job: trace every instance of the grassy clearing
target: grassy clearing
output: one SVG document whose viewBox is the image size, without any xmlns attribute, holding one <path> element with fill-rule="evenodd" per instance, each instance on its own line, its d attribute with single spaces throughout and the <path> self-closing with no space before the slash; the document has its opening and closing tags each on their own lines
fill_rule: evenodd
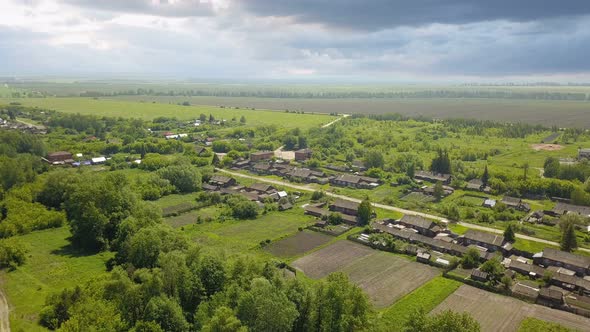
<svg viewBox="0 0 590 332">
<path fill-rule="evenodd" d="M 558 324 L 544 321 L 539 319 L 528 317 L 523 320 L 517 332 L 565 332 L 574 331 Z"/>
<path fill-rule="evenodd" d="M 26 264 L 13 271 L 0 274 L 1 284 L 7 296 L 11 310 L 10 316 L 12 331 L 39 331 L 44 329 L 37 325 L 38 314 L 43 306 L 47 295 L 65 288 L 70 288 L 106 274 L 105 263 L 112 255 L 111 253 L 102 253 L 94 255 L 86 255 L 78 252 L 71 248 L 67 239 L 70 235 L 69 229 L 63 228 L 40 231 L 17 237 L 27 245 L 30 250 Z"/>
<path fill-rule="evenodd" d="M 437 306 L 463 284 L 459 282 L 439 276 L 434 278 L 417 289 L 408 294 L 382 312 L 382 316 L 381 323 L 383 327 L 400 326 L 406 321 L 410 313 L 421 308 L 429 312 Z"/>
<path fill-rule="evenodd" d="M 301 208 L 282 212 L 272 212 L 253 220 L 234 220 L 205 222 L 201 224 L 194 224 L 183 227 L 186 234 L 197 242 L 205 246 L 221 250 L 225 250 L 229 253 L 234 252 L 246 251 L 258 248 L 261 241 L 271 240 L 275 241 L 293 234 L 297 233 L 299 228 L 304 228 L 313 223 L 313 218 L 302 214 Z"/>
<path fill-rule="evenodd" d="M 282 127 L 293 128 L 297 127 L 304 129 L 316 127 L 334 120 L 334 117 L 323 114 L 298 114 L 264 110 L 254 110 L 222 108 L 215 106 L 183 106 L 172 104 L 148 103 L 102 99 L 82 98 L 24 98 L 20 99 L 0 99 L 0 103 L 8 103 L 12 101 L 16 101 L 26 106 L 32 106 L 53 109 L 67 113 L 76 113 L 103 116 L 135 118 L 150 120 L 160 116 L 175 117 L 181 120 L 188 120 L 198 118 L 200 114 L 212 115 L 216 118 L 229 120 L 235 117 L 239 119 L 242 115 L 246 118 L 248 126 L 275 125 Z"/>
</svg>

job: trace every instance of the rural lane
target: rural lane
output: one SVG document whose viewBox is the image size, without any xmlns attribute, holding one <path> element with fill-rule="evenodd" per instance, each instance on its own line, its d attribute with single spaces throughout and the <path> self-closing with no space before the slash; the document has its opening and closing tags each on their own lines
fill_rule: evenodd
<svg viewBox="0 0 590 332">
<path fill-rule="evenodd" d="M 316 190 L 316 189 L 310 186 L 298 185 L 287 182 L 253 175 L 249 175 L 218 168 L 214 170 L 238 177 L 251 179 L 304 191 L 312 192 Z M 438 216 L 425 213 L 377 203 L 371 203 L 374 207 L 397 212 L 409 215 L 419 216 L 430 219 L 441 221 L 447 223 L 448 219 Z M 458 222 L 459 225 L 473 229 L 500 234 L 504 231 L 479 225 L 463 222 Z M 521 234 L 516 234 L 516 237 L 526 240 L 534 241 L 559 247 L 559 243 Z M 333 197 L 360 203 L 360 199 L 329 192 L 325 192 L 327 196 Z M 579 248 L 580 251 L 590 252 L 590 249 L 583 248 Z"/>
<path fill-rule="evenodd" d="M 9 308 L 8 303 L 4 294 L 2 290 L 0 290 L 0 332 L 10 332 L 9 312 Z"/>
</svg>

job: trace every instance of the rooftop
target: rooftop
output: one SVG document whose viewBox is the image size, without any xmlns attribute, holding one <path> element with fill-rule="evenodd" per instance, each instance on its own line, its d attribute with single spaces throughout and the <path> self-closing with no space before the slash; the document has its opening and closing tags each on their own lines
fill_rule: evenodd
<svg viewBox="0 0 590 332">
<path fill-rule="evenodd" d="M 583 256 L 577 255 L 567 252 L 551 248 L 545 248 L 542 253 L 542 257 L 551 260 L 564 263 L 570 265 L 583 268 L 588 269 L 590 268 L 590 257 Z"/>
<path fill-rule="evenodd" d="M 489 233 L 470 229 L 464 234 L 465 238 L 475 241 L 479 242 L 493 245 L 497 246 L 501 246 L 504 241 L 504 237 L 502 235 Z"/>
</svg>

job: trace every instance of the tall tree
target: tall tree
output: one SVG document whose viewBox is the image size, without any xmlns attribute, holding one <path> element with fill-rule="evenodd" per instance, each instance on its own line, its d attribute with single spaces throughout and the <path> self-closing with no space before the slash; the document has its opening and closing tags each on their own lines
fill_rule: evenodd
<svg viewBox="0 0 590 332">
<path fill-rule="evenodd" d="M 506 241 L 514 243 L 516 240 L 516 238 L 513 224 L 509 224 L 505 230 L 503 235 Z"/>
<path fill-rule="evenodd" d="M 529 163 L 528 162 L 524 162 L 522 168 L 523 166 L 523 172 L 524 180 L 526 181 L 527 179 L 528 171 L 530 167 Z"/>
<path fill-rule="evenodd" d="M 376 150 L 371 150 L 366 153 L 365 158 L 365 166 L 368 168 L 379 168 L 383 169 L 384 165 L 384 158 L 382 153 Z"/>
<path fill-rule="evenodd" d="M 577 240 L 575 232 L 575 226 L 581 223 L 582 221 L 580 216 L 575 214 L 567 214 L 562 216 L 559 222 L 559 226 L 561 230 L 562 234 L 560 242 L 560 246 L 561 250 L 570 252 L 577 248 Z"/>
<path fill-rule="evenodd" d="M 372 206 L 370 201 L 368 197 L 366 197 L 359 205 L 358 210 L 358 214 L 359 224 L 362 226 L 366 225 L 369 223 L 372 213 Z"/>
<path fill-rule="evenodd" d="M 488 167 L 486 163 L 484 170 L 481 180 L 484 186 L 484 187 L 488 185 L 489 180 L 489 176 Z"/>
<path fill-rule="evenodd" d="M 444 194 L 444 191 L 443 186 L 441 181 L 438 181 L 434 186 L 434 191 L 433 193 L 436 200 L 436 201 L 440 201 L 442 198 Z"/>
</svg>

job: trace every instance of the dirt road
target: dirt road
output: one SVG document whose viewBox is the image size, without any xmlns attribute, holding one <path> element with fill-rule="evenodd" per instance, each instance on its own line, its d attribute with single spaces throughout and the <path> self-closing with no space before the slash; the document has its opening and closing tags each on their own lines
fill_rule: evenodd
<svg viewBox="0 0 590 332">
<path fill-rule="evenodd" d="M 324 128 L 328 127 L 337 122 L 343 119 L 344 118 L 348 117 L 351 115 L 349 114 L 343 114 L 342 116 L 322 126 L 322 128 Z"/>
<path fill-rule="evenodd" d="M 9 312 L 9 308 L 7 300 L 2 290 L 0 288 L 0 332 L 10 332 Z"/>
<path fill-rule="evenodd" d="M 309 185 L 298 185 L 283 181 L 265 178 L 265 177 L 244 174 L 227 170 L 216 168 L 217 171 L 229 174 L 238 177 L 246 178 L 287 187 L 298 190 L 312 192 L 316 190 L 315 188 Z M 430 219 L 441 221 L 446 223 L 449 219 L 442 217 L 421 212 L 391 206 L 377 203 L 373 203 L 372 205 L 378 208 L 398 212 L 403 214 L 419 216 Z M 457 223 L 462 226 L 483 231 L 500 234 L 504 231 L 479 225 L 462 222 Z M 559 247 L 559 243 L 516 233 L 517 238 L 538 242 Z M 333 197 L 360 203 L 360 199 L 355 198 L 328 192 L 326 192 L 326 195 Z M 579 248 L 580 251 L 590 252 L 590 249 L 583 248 Z"/>
</svg>

